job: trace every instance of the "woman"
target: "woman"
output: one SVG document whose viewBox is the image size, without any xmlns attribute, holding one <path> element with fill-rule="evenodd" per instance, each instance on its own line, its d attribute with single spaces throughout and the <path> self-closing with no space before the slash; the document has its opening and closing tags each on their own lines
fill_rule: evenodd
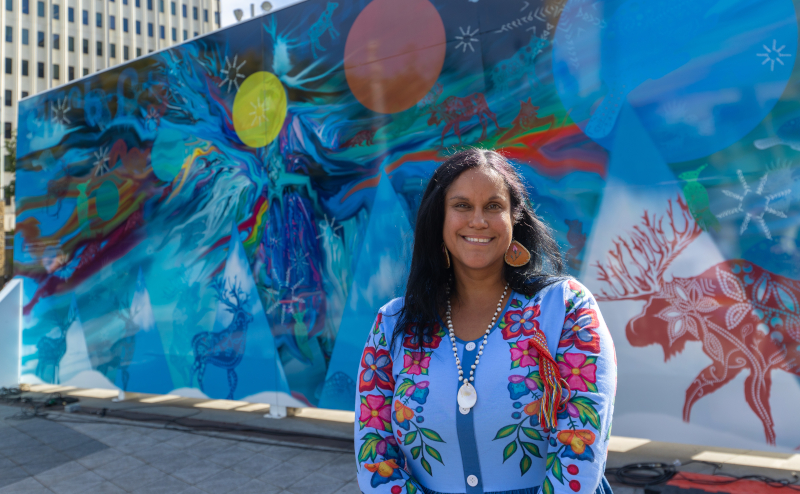
<svg viewBox="0 0 800 494">
<path fill-rule="evenodd" d="M 510 164 L 496 152 L 473 149 L 452 156 L 436 170 L 426 189 L 418 213 L 411 267 L 405 295 L 382 307 L 368 336 L 359 371 L 355 434 L 359 486 L 364 493 L 491 493 L 518 494 L 611 491 L 603 475 L 616 385 L 616 366 L 612 340 L 594 299 L 582 283 L 561 274 L 562 264 L 557 245 L 545 224 L 535 216 L 520 178 Z"/>
</svg>

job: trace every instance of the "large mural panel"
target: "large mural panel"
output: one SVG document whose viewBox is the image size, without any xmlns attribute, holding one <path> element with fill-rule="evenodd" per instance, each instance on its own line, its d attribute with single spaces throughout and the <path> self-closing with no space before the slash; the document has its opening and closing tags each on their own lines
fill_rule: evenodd
<svg viewBox="0 0 800 494">
<path fill-rule="evenodd" d="M 798 40 L 796 5 L 790 0 L 403 0 L 307 1 L 22 100 L 19 125 L 16 275 L 25 278 L 23 381 L 352 410 L 363 341 L 379 306 L 403 292 L 418 201 L 432 170 L 451 152 L 467 145 L 495 148 L 515 162 L 527 181 L 534 208 L 552 227 L 571 271 L 597 295 L 616 344 L 619 372 L 614 434 L 683 442 L 787 451 L 800 447 L 800 257 L 799 76 L 795 69 Z"/>
</svg>

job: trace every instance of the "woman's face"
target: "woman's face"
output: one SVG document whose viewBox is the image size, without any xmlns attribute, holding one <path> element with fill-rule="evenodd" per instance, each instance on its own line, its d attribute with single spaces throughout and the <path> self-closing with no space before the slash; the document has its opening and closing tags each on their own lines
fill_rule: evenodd
<svg viewBox="0 0 800 494">
<path fill-rule="evenodd" d="M 445 216 L 443 230 L 443 236 L 445 244 L 450 253 L 451 262 L 456 269 L 481 270 L 491 268 L 501 269 L 504 255 L 512 239 L 513 224 L 511 210 L 510 194 L 502 178 L 496 171 L 480 167 L 471 169 L 461 174 L 451 185 L 445 196 Z"/>
</svg>

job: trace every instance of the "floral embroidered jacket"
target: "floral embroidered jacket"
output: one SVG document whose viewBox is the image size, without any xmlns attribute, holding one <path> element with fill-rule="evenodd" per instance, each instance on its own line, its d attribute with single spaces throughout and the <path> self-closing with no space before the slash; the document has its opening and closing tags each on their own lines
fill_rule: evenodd
<svg viewBox="0 0 800 494">
<path fill-rule="evenodd" d="M 359 486 L 363 492 L 384 494 L 493 493 L 514 494 L 595 492 L 603 477 L 616 385 L 616 361 L 612 340 L 593 296 L 580 282 L 567 278 L 547 287 L 531 298 L 512 291 L 497 325 L 491 330 L 474 378 L 478 401 L 468 414 L 460 413 L 456 398 L 459 382 L 453 349 L 441 319 L 423 346 L 408 327 L 404 339 L 398 340 L 392 353 L 389 347 L 397 313 L 403 302 L 399 297 L 382 307 L 369 334 L 359 368 L 356 404 L 355 441 Z M 558 415 L 557 429 L 549 431 L 540 424 L 539 417 L 542 384 L 538 370 L 538 355 L 529 339 L 538 331 L 543 332 L 561 374 L 571 389 L 570 399 Z M 463 369 L 468 370 L 474 362 L 481 339 L 470 342 L 456 340 Z"/>
</svg>

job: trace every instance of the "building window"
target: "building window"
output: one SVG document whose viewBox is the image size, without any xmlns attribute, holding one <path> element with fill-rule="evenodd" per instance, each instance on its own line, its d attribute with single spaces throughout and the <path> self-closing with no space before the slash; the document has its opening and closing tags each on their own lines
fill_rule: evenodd
<svg viewBox="0 0 800 494">
<path fill-rule="evenodd" d="M 41 31 L 37 31 L 37 46 L 40 47 L 45 47 L 45 33 Z"/>
<path fill-rule="evenodd" d="M 38 17 L 45 17 L 45 5 L 43 1 L 38 1 L 37 4 L 37 13 Z"/>
<path fill-rule="evenodd" d="M 142 54 L 141 48 L 138 48 L 137 46 L 136 50 L 136 54 L 137 58 L 141 56 Z"/>
<path fill-rule="evenodd" d="M 29 30 L 23 27 L 22 32 L 22 44 L 24 45 L 28 45 L 29 43 Z"/>
<path fill-rule="evenodd" d="M 68 77 L 69 81 L 71 81 L 75 79 L 75 73 L 74 66 L 69 66 L 68 69 Z"/>
<path fill-rule="evenodd" d="M 124 32 L 128 32 L 129 30 L 129 23 L 127 18 L 124 18 L 123 21 L 123 30 Z"/>
<path fill-rule="evenodd" d="M 160 37 L 161 39 L 165 39 L 165 26 L 161 25 L 162 26 L 159 26 Z"/>
<path fill-rule="evenodd" d="M 111 30 L 115 30 L 115 16 L 111 15 L 109 15 L 109 29 Z"/>
<path fill-rule="evenodd" d="M 96 12 L 96 27 L 102 28 L 102 14 L 98 12 L 97 14 Z"/>
<path fill-rule="evenodd" d="M 6 26 L 5 33 L 5 38 L 6 42 L 13 42 L 13 27 L 11 26 Z"/>
<path fill-rule="evenodd" d="M 123 0 L 123 5 L 128 5 L 128 0 Z"/>
<path fill-rule="evenodd" d="M 82 70 L 82 75 L 85 76 L 89 74 L 89 69 L 84 67 Z"/>
<path fill-rule="evenodd" d="M 159 0 L 159 12 L 164 13 L 164 0 Z"/>
<path fill-rule="evenodd" d="M 135 22 L 135 31 L 137 35 L 140 35 L 141 33 L 141 22 L 137 20 Z"/>
<path fill-rule="evenodd" d="M 123 57 L 126 62 L 129 58 L 129 47 L 127 46 L 123 46 Z"/>
<path fill-rule="evenodd" d="M 8 74 L 12 74 L 13 59 L 9 58 L 5 58 L 5 73 Z"/>
<path fill-rule="evenodd" d="M 176 4 L 173 0 L 173 2 L 171 2 L 171 15 L 176 15 Z"/>
<path fill-rule="evenodd" d="M 4 135 L 5 139 L 11 139 L 12 137 L 12 126 L 11 122 L 5 122 L 4 125 Z M 6 198 L 7 205 L 10 205 L 10 195 L 7 195 Z"/>
<path fill-rule="evenodd" d="M 208 10 L 206 9 L 204 9 L 204 15 L 203 13 L 204 21 L 204 22 L 208 22 Z"/>
<path fill-rule="evenodd" d="M 194 20 L 198 20 L 198 8 L 196 7 L 192 7 L 193 13 L 193 18 Z"/>
<path fill-rule="evenodd" d="M 29 93 L 26 91 L 22 91 L 22 98 L 24 98 L 28 97 Z"/>
<path fill-rule="evenodd" d="M 215 12 L 214 14 L 215 18 L 215 23 L 218 27 L 220 24 L 220 17 L 219 12 Z"/>
<path fill-rule="evenodd" d="M 89 54 L 89 40 L 85 38 L 82 41 L 82 53 L 85 54 Z"/>
<path fill-rule="evenodd" d="M 152 23 L 148 23 L 148 35 L 149 37 L 153 37 L 154 36 L 153 31 L 153 25 Z"/>
<path fill-rule="evenodd" d="M 37 77 L 40 78 L 44 78 L 45 67 L 43 62 L 38 62 L 37 65 Z"/>
<path fill-rule="evenodd" d="M 29 14 L 29 0 L 22 0 L 22 13 L 27 14 Z"/>
<path fill-rule="evenodd" d="M 28 60 L 22 60 L 21 68 L 22 76 L 28 76 L 28 68 L 29 70 Z"/>
<path fill-rule="evenodd" d="M 53 49 L 58 50 L 60 49 L 60 38 L 59 34 L 55 33 L 53 35 Z"/>
<path fill-rule="evenodd" d="M 102 43 L 101 41 L 97 41 L 96 44 L 96 55 L 99 56 L 103 56 L 103 48 Z"/>
<path fill-rule="evenodd" d="M 147 0 L 147 9 L 149 10 L 153 10 L 153 0 Z"/>
<path fill-rule="evenodd" d="M 171 29 L 172 41 L 177 41 L 177 30 L 176 28 L 173 28 Z"/>
<path fill-rule="evenodd" d="M 60 18 L 60 7 L 58 4 L 54 4 L 52 5 L 53 11 L 53 19 L 55 20 L 59 20 Z"/>
<path fill-rule="evenodd" d="M 187 40 L 188 38 L 188 32 L 187 30 L 183 30 L 183 40 Z"/>
<path fill-rule="evenodd" d="M 59 68 L 60 68 L 58 64 L 53 64 L 52 71 L 52 77 L 55 81 L 56 80 L 60 79 L 60 72 Z"/>
<path fill-rule="evenodd" d="M 75 38 L 71 36 L 69 36 L 68 39 L 68 51 L 70 52 L 74 52 L 74 44 Z"/>
<path fill-rule="evenodd" d="M 110 46 L 110 58 L 116 58 L 116 47 L 114 43 L 111 43 Z"/>
<path fill-rule="evenodd" d="M 6 0 L 6 10 L 9 11 L 13 11 L 13 0 Z"/>
<path fill-rule="evenodd" d="M 8 107 L 12 106 L 12 102 L 13 92 L 10 90 L 5 90 L 5 94 L 4 96 L 5 102 L 5 106 L 9 106 Z"/>
<path fill-rule="evenodd" d="M 68 7 L 68 22 L 73 22 L 74 24 L 74 8 L 72 7 Z"/>
<path fill-rule="evenodd" d="M 197 37 L 198 36 L 198 32 L 193 32 L 193 37 Z"/>
<path fill-rule="evenodd" d="M 85 25 L 89 25 L 89 14 L 88 10 L 83 10 L 82 13 L 82 24 Z"/>
<path fill-rule="evenodd" d="M 182 17 L 187 18 L 187 5 L 183 4 L 182 7 Z"/>
<path fill-rule="evenodd" d="M 135 7 L 139 8 L 140 6 L 140 0 L 135 0 Z"/>
</svg>

